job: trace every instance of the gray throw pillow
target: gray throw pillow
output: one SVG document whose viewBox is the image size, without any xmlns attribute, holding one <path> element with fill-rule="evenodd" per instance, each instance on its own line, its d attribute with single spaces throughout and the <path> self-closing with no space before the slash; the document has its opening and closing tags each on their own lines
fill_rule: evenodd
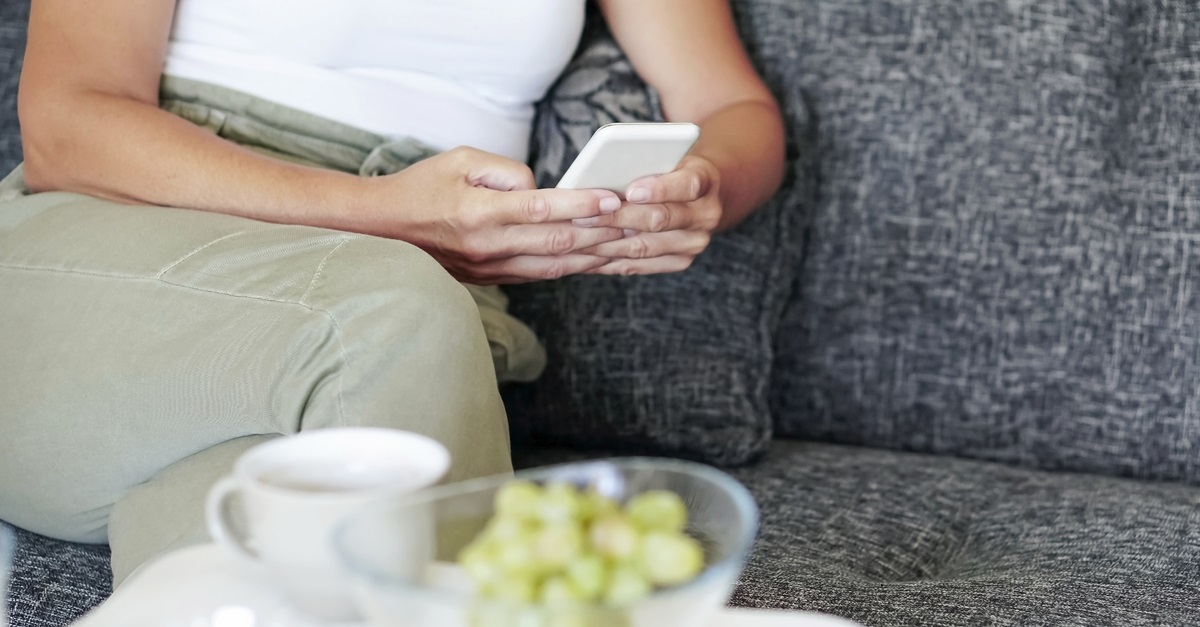
<svg viewBox="0 0 1200 627">
<path fill-rule="evenodd" d="M 764 452 L 773 431 L 767 395 L 772 363 L 772 340 L 799 256 L 797 200 L 800 187 L 791 185 L 734 231 L 716 237 L 688 271 L 676 274 L 624 278 L 583 276 L 510 288 L 513 314 L 532 325 L 546 345 L 551 365 L 537 383 L 505 389 L 516 441 L 688 457 L 728 466 L 748 462 Z M 657 96 L 643 84 L 594 13 L 579 54 L 539 108 L 532 161 L 541 186 L 553 186 L 594 130 L 608 122 L 661 120 Z"/>
</svg>

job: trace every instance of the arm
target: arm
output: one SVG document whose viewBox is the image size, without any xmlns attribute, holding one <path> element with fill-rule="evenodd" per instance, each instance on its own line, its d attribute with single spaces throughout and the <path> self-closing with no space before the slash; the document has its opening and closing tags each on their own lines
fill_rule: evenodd
<svg viewBox="0 0 1200 627">
<path fill-rule="evenodd" d="M 563 220 L 601 215 L 602 200 L 609 211 L 617 198 L 597 192 L 535 191 L 531 172 L 523 164 L 469 149 L 453 150 L 392 176 L 369 179 L 275 160 L 230 143 L 158 108 L 158 87 L 175 5 L 174 0 L 92 0 L 84 12 L 75 0 L 34 0 L 19 98 L 26 179 L 32 189 L 73 191 L 120 201 L 208 210 L 273 222 L 310 225 L 403 239 L 426 249 L 458 277 L 479 282 L 508 282 L 551 277 L 593 268 L 604 261 L 576 250 L 621 237 L 616 228 L 594 235 Z"/>
<path fill-rule="evenodd" d="M 628 201 L 619 213 L 585 223 L 620 227 L 637 235 L 590 249 L 598 255 L 621 258 L 594 271 L 607 274 L 634 274 L 682 270 L 707 246 L 711 233 L 733 228 L 777 191 L 782 180 L 784 161 L 784 130 L 778 105 L 752 66 L 739 39 L 727 0 L 598 0 L 614 36 L 642 78 L 659 92 L 668 121 L 691 121 L 701 126 L 701 139 L 674 173 L 637 181 L 625 192 Z"/>
<path fill-rule="evenodd" d="M 784 160 L 783 125 L 777 103 L 750 63 L 736 31 L 727 0 L 599 0 L 614 36 L 641 77 L 660 93 L 666 120 L 695 122 L 701 127 L 701 138 L 690 155 L 710 161 L 719 172 L 723 213 L 717 230 L 732 228 L 775 193 L 782 181 Z"/>
<path fill-rule="evenodd" d="M 175 2 L 164 0 L 94 1 L 86 12 L 68 0 L 37 0 L 32 5 L 28 42 L 18 101 L 25 160 L 25 176 L 31 189 L 74 191 L 116 200 L 220 211 L 252 218 L 341 228 L 352 227 L 351 211 L 323 212 L 318 208 L 336 202 L 349 210 L 361 192 L 350 176 L 267 159 L 221 139 L 158 108 L 158 86 Z"/>
</svg>

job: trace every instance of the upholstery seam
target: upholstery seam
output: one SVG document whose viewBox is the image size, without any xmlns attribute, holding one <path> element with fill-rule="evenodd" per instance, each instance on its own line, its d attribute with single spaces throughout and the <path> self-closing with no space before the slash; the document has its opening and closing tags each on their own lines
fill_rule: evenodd
<svg viewBox="0 0 1200 627">
<path fill-rule="evenodd" d="M 155 278 L 162 278 L 165 274 L 193 256 L 214 245 L 227 239 L 244 234 L 248 231 L 240 231 L 225 235 L 200 246 L 177 260 L 171 263 L 157 274 Z"/>
</svg>

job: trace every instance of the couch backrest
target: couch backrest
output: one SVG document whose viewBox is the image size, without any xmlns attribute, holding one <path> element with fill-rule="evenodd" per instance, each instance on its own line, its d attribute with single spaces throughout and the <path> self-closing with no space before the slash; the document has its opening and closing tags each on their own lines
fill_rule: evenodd
<svg viewBox="0 0 1200 627">
<path fill-rule="evenodd" d="M 0 4 L 0 172 L 7 173 L 21 160 L 20 138 L 16 114 L 16 95 L 25 43 L 25 36 L 29 10 L 29 0 L 7 0 Z"/>
<path fill-rule="evenodd" d="M 807 245 L 791 306 L 777 337 L 773 406 L 778 432 L 789 436 L 970 456 L 1045 467 L 1200 481 L 1200 219 L 1200 8 L 1187 0 L 732 0 L 749 48 L 795 124 L 802 123 L 814 148 L 816 194 L 805 208 Z M 6 171 L 20 159 L 14 100 L 29 2 L 0 2 L 0 168 Z"/>
<path fill-rule="evenodd" d="M 809 213 L 808 244 L 795 297 L 778 338 L 774 406 L 779 432 L 800 437 L 978 457 L 1037 466 L 1200 481 L 1200 43 L 1200 7 L 1192 0 L 735 0 L 744 30 L 773 86 L 787 99 L 811 108 L 818 189 Z"/>
</svg>

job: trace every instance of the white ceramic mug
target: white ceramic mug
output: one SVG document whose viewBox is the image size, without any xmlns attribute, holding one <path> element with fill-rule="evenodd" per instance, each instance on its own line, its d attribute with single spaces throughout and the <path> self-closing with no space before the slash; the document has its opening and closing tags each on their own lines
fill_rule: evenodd
<svg viewBox="0 0 1200 627">
<path fill-rule="evenodd" d="M 320 429 L 274 440 L 246 451 L 235 464 L 233 474 L 219 481 L 210 491 L 206 509 L 207 526 L 215 541 L 267 567 L 300 609 L 324 621 L 347 621 L 359 618 L 353 596 L 329 543 L 331 531 L 344 516 L 367 504 L 435 484 L 449 468 L 450 456 L 444 446 L 425 436 L 397 430 L 364 428 Z M 400 541 L 408 548 L 403 552 L 417 573 L 433 558 L 431 521 L 416 509 Z"/>
</svg>

